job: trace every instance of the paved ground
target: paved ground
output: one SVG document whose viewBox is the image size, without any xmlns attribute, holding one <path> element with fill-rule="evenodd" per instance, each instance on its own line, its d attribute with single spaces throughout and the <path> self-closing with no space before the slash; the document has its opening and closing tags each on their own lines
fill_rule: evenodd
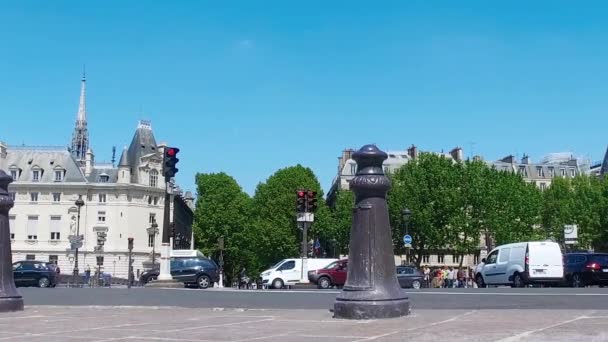
<svg viewBox="0 0 608 342">
<path fill-rule="evenodd" d="M 156 289 L 142 288 L 125 289 L 93 288 L 76 289 L 66 288 L 45 289 L 29 288 L 19 288 L 27 305 L 88 305 L 169 306 L 176 306 L 188 308 L 219 308 L 278 309 L 305 309 L 326 310 L 333 306 L 337 291 L 329 291 L 313 290 L 309 291 L 241 290 Z M 521 289 L 497 288 L 495 289 L 442 289 L 410 290 L 409 294 L 413 309 L 419 310 L 432 309 L 465 310 L 498 309 L 545 309 L 608 310 L 608 288 L 586 288 L 580 289 L 558 288 L 527 288 Z"/>
<path fill-rule="evenodd" d="M 217 342 L 240 341 L 321 341 L 325 342 L 340 341 L 348 342 L 379 341 L 489 341 L 503 342 L 522 341 L 608 341 L 608 311 L 570 310 L 414 310 L 411 316 L 397 319 L 373 321 L 349 321 L 333 319 L 327 310 L 228 310 L 140 307 L 76 307 L 30 306 L 24 312 L 0 314 L 0 341 L 42 341 L 46 342 L 63 341 L 85 342 L 136 341 L 213 341 Z"/>
</svg>

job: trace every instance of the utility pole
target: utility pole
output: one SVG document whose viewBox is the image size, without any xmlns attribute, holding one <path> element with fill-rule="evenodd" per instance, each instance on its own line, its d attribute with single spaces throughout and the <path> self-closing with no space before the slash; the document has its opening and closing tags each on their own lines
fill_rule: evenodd
<svg viewBox="0 0 608 342">
<path fill-rule="evenodd" d="M 134 238 L 130 237 L 128 239 L 128 280 L 127 287 L 130 289 L 132 285 L 133 281 L 133 277 L 132 254 L 133 244 Z"/>
</svg>

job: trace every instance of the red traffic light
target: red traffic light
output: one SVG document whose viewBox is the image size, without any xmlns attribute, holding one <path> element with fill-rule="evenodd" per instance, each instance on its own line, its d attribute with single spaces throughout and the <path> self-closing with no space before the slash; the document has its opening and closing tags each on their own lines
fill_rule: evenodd
<svg viewBox="0 0 608 342">
<path fill-rule="evenodd" d="M 177 153 L 176 149 L 174 148 L 169 148 L 166 153 L 168 156 L 172 157 L 176 155 Z"/>
<path fill-rule="evenodd" d="M 310 198 L 314 198 L 316 196 L 316 192 L 312 191 L 308 191 L 308 197 Z"/>
<path fill-rule="evenodd" d="M 303 191 L 298 191 L 297 194 L 298 197 L 303 197 L 305 196 L 305 192 Z"/>
</svg>

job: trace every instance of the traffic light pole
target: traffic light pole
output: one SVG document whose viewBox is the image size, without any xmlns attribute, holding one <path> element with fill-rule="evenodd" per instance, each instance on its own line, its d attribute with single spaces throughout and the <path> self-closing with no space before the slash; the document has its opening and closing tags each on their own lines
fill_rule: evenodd
<svg viewBox="0 0 608 342">
<path fill-rule="evenodd" d="M 170 237 L 170 197 L 172 189 L 170 184 L 167 180 L 166 186 L 164 206 L 163 223 L 162 241 L 161 254 L 160 273 L 157 280 L 164 281 L 170 281 L 173 279 L 171 275 L 170 264 L 170 254 L 171 250 Z"/>
<path fill-rule="evenodd" d="M 301 275 L 300 282 L 304 283 L 308 281 L 307 271 L 308 269 L 308 257 L 307 244 L 308 246 L 307 238 L 307 234 L 309 227 L 310 223 L 306 221 L 302 222 L 303 227 L 302 231 L 302 235 L 301 258 Z"/>
</svg>

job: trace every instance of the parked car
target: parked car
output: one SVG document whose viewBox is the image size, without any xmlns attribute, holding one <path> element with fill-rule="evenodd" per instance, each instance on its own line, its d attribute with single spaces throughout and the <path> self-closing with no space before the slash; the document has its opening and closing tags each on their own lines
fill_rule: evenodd
<svg viewBox="0 0 608 342">
<path fill-rule="evenodd" d="M 410 288 L 419 289 L 425 285 L 424 278 L 424 274 L 417 267 L 413 266 L 397 266 L 396 268 L 397 278 L 401 287 L 404 288 Z"/>
<path fill-rule="evenodd" d="M 278 289 L 282 288 L 285 286 L 294 285 L 300 282 L 302 274 L 307 275 L 309 271 L 321 269 L 333 262 L 337 261 L 339 259 L 333 259 L 317 258 L 307 259 L 307 265 L 306 269 L 302 269 L 302 259 L 298 258 L 292 258 L 288 259 L 283 259 L 270 268 L 262 272 L 261 274 L 263 286 Z"/>
<path fill-rule="evenodd" d="M 49 267 L 48 263 L 39 261 L 27 260 L 13 263 L 13 274 L 16 287 L 17 286 L 36 286 L 42 288 L 55 287 L 57 283 L 57 274 L 54 268 Z"/>
<path fill-rule="evenodd" d="M 563 256 L 560 247 L 556 242 L 544 241 L 542 242 L 526 242 L 509 244 L 500 246 L 492 250 L 485 259 L 482 259 L 482 266 L 477 268 L 475 277 L 478 287 L 485 287 L 488 285 L 510 285 L 513 287 L 523 287 L 529 284 L 554 284 L 562 282 L 564 278 L 564 271 Z"/>
<path fill-rule="evenodd" d="M 333 262 L 323 268 L 316 270 L 312 270 L 308 272 L 308 278 L 311 284 L 316 284 L 319 289 L 327 289 L 333 286 L 340 287 L 344 285 L 346 281 L 347 276 L 347 272 L 348 260 L 346 259 Z"/>
<path fill-rule="evenodd" d="M 568 284 L 573 287 L 583 287 L 589 285 L 593 285 L 608 286 L 608 253 L 569 253 L 565 255 L 565 279 Z"/>
<path fill-rule="evenodd" d="M 173 257 L 170 263 L 172 279 L 182 282 L 187 286 L 196 286 L 202 289 L 205 289 L 213 285 L 214 282 L 219 282 L 219 272 L 217 264 L 212 259 L 201 257 L 191 257 L 179 258 Z M 144 285 L 153 280 L 157 279 L 159 274 L 159 269 L 154 269 L 143 272 L 140 276 L 140 283 Z"/>
</svg>

